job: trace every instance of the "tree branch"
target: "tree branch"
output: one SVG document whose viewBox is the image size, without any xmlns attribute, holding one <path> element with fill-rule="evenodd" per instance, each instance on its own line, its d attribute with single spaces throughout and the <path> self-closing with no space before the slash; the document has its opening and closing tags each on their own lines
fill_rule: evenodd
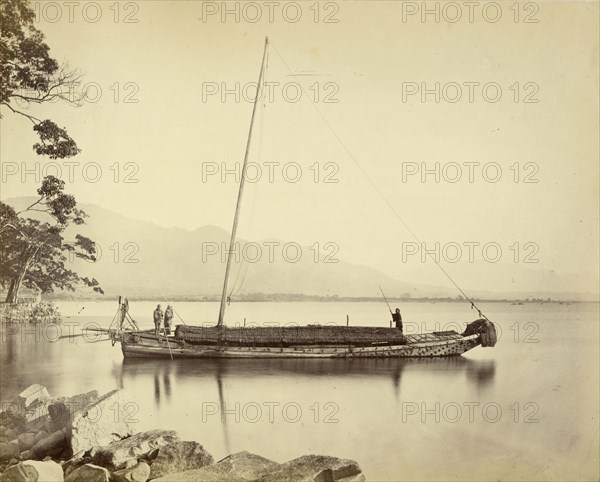
<svg viewBox="0 0 600 482">
<path fill-rule="evenodd" d="M 41 123 L 41 120 L 31 115 L 22 112 L 13 108 L 9 103 L 3 102 L 2 101 L 1 105 L 4 105 L 8 107 L 13 113 L 21 115 L 29 119 L 34 125 L 37 124 Z"/>
</svg>

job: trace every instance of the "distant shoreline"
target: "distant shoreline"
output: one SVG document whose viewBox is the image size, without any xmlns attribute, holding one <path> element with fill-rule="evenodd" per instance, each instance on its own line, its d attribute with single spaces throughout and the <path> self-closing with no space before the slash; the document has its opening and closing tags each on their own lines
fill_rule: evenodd
<svg viewBox="0 0 600 482">
<path fill-rule="evenodd" d="M 232 302 L 344 302 L 385 302 L 381 297 L 355 297 L 327 296 L 292 294 L 254 294 L 240 296 L 232 299 Z M 496 303 L 535 304 L 551 303 L 558 304 L 583 303 L 600 303 L 600 300 L 583 300 L 542 298 L 500 299 L 472 298 L 474 302 Z M 126 297 L 131 301 L 160 301 L 183 302 L 208 302 L 212 303 L 221 301 L 219 296 L 170 296 L 158 295 L 154 296 L 144 295 L 137 296 L 131 295 Z M 440 297 L 388 297 L 389 302 L 401 302 L 434 303 L 438 302 L 451 303 L 469 303 L 464 298 Z M 41 296 L 44 301 L 108 301 L 118 298 L 118 296 L 83 296 L 73 297 L 66 295 Z"/>
</svg>

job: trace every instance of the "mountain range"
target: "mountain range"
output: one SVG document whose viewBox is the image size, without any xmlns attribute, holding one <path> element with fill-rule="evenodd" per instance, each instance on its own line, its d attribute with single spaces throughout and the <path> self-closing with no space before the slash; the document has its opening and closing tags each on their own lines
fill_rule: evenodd
<svg viewBox="0 0 600 482">
<path fill-rule="evenodd" d="M 219 227 L 210 225 L 191 230 L 164 227 L 148 222 L 129 218 L 94 204 L 79 204 L 89 216 L 85 225 L 69 227 L 65 234 L 67 239 L 79 233 L 94 240 L 98 249 L 98 260 L 94 263 L 71 258 L 68 262 L 71 268 L 82 275 L 97 278 L 108 297 L 123 294 L 132 297 L 213 298 L 220 295 L 222 289 L 226 255 L 230 233 Z M 379 297 L 379 286 L 384 286 L 388 297 L 417 298 L 426 297 L 437 298 L 456 297 L 457 293 L 453 286 L 413 284 L 408 280 L 399 280 L 373 268 L 348 262 L 335 255 L 335 246 L 303 246 L 293 242 L 275 239 L 252 241 L 240 240 L 232 264 L 229 287 L 232 297 L 250 297 L 254 294 L 302 295 L 326 297 Z M 597 300 L 597 295 L 593 293 L 547 290 L 524 290 L 518 291 L 473 291 L 472 296 L 489 299 L 524 299 L 528 297 L 593 301 Z M 19 210 L 34 202 L 35 198 L 19 197 L 4 201 Z M 75 293 L 75 297 L 91 296 L 88 290 L 82 288 Z"/>
</svg>

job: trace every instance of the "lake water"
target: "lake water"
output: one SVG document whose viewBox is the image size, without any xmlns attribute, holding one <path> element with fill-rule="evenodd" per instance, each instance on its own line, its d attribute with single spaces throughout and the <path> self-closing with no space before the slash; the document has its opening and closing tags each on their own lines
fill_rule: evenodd
<svg viewBox="0 0 600 482">
<path fill-rule="evenodd" d="M 495 348 L 477 348 L 458 358 L 414 360 L 156 360 L 124 361 L 119 346 L 95 336 L 56 339 L 60 336 L 80 332 L 82 325 L 108 327 L 118 307 L 115 302 L 57 302 L 66 323 L 61 327 L 28 327 L 13 334 L 14 328 L 2 327 L 1 371 L 2 402 L 9 401 L 28 384 L 42 383 L 52 395 L 70 395 L 94 389 L 104 392 L 122 387 L 133 395 L 137 404 L 131 415 L 141 430 L 156 428 L 176 429 L 184 439 L 200 441 L 217 459 L 244 449 L 281 462 L 309 453 L 333 455 L 357 460 L 369 480 L 599 480 L 599 304 L 535 304 L 485 303 L 486 315 L 498 325 L 500 338 Z M 348 314 L 351 325 L 389 326 L 387 308 L 379 303 L 232 303 L 227 312 L 228 324 L 245 323 L 345 323 Z M 410 303 L 401 303 L 406 333 L 462 328 L 477 315 L 462 303 Z M 174 310 L 189 324 L 214 323 L 218 309 L 217 303 L 177 303 Z M 131 302 L 130 313 L 143 327 L 152 327 L 151 316 L 155 303 Z"/>
</svg>

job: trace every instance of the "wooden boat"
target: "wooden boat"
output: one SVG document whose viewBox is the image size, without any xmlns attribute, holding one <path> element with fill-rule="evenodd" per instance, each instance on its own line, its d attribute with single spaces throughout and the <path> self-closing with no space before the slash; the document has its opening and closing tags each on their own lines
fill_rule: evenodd
<svg viewBox="0 0 600 482">
<path fill-rule="evenodd" d="M 218 321 L 216 327 L 178 326 L 174 336 L 158 335 L 148 331 L 141 331 L 132 323 L 133 331 L 122 330 L 123 323 L 127 318 L 128 305 L 126 300 L 120 307 L 121 315 L 117 330 L 110 331 L 113 342 L 120 341 L 124 358 L 166 357 L 175 358 L 314 358 L 437 357 L 460 355 L 477 346 L 492 347 L 496 342 L 496 332 L 493 323 L 480 314 L 480 319 L 470 323 L 462 334 L 452 331 L 405 335 L 397 328 L 361 327 L 314 325 L 299 327 L 226 327 L 224 321 L 229 277 L 233 250 L 229 249 L 227 258 Z M 231 235 L 230 246 L 235 246 L 236 234 L 257 104 L 261 94 L 268 44 L 266 39 L 250 124 Z"/>
<path fill-rule="evenodd" d="M 339 339 L 327 341 L 319 331 L 329 331 L 327 326 L 320 327 L 250 328 L 206 327 L 192 327 L 199 339 L 211 340 L 204 342 L 196 341 L 187 333 L 182 331 L 183 325 L 178 326 L 175 336 L 171 337 L 145 332 L 134 332 L 122 333 L 120 338 L 123 355 L 127 358 L 161 357 L 186 358 L 329 358 L 437 357 L 460 355 L 477 346 L 492 347 L 496 342 L 496 333 L 494 324 L 484 318 L 467 325 L 467 330 L 461 334 L 454 331 L 412 334 L 399 337 L 399 330 L 395 328 L 357 327 L 336 327 L 339 332 Z M 277 336 L 281 335 L 282 341 L 259 342 L 261 337 L 258 331 L 269 331 Z"/>
</svg>

